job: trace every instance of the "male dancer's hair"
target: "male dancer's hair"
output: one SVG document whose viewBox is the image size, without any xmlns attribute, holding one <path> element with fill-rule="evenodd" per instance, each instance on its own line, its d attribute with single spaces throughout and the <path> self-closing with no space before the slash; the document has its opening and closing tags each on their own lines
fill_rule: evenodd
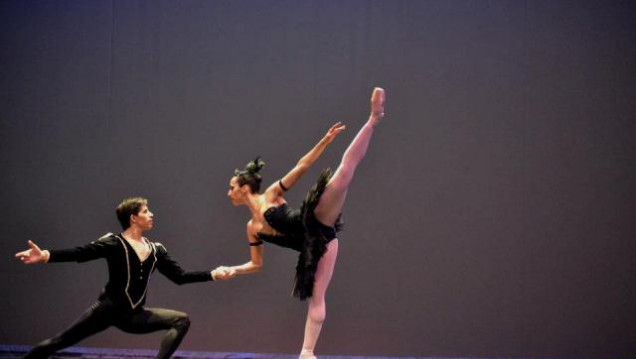
<svg viewBox="0 0 636 359">
<path fill-rule="evenodd" d="M 116 211 L 117 218 L 121 224 L 123 231 L 130 227 L 130 219 L 131 215 L 137 215 L 143 206 L 148 204 L 148 200 L 144 198 L 140 197 L 135 197 L 131 198 L 126 198 L 117 206 Z"/>
</svg>

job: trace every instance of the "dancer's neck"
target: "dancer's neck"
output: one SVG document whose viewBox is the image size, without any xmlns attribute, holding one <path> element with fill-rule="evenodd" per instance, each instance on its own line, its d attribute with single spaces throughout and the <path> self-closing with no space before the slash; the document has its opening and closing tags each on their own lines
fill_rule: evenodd
<svg viewBox="0 0 636 359">
<path fill-rule="evenodd" d="M 127 239 L 138 241 L 142 241 L 142 235 L 143 231 L 140 229 L 132 226 L 128 228 L 123 232 L 122 231 L 122 236 L 123 236 Z"/>
<path fill-rule="evenodd" d="M 254 194 L 252 195 L 248 195 L 246 198 L 245 204 L 248 208 L 249 209 L 253 219 L 256 218 L 260 218 L 261 214 L 261 210 L 262 206 L 265 202 L 265 200 L 264 195 L 258 194 Z"/>
</svg>

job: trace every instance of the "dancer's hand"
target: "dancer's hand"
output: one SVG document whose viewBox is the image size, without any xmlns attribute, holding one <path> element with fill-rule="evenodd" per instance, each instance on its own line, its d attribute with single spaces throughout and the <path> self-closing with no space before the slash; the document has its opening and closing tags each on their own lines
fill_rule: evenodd
<svg viewBox="0 0 636 359">
<path fill-rule="evenodd" d="M 378 118 L 382 118 L 384 115 L 385 93 L 384 89 L 379 87 L 375 87 L 373 91 L 371 98 L 371 116 Z"/>
<path fill-rule="evenodd" d="M 339 133 L 340 133 L 346 129 L 346 126 L 340 122 L 338 122 L 332 126 L 328 131 L 324 138 L 327 144 L 331 143 Z"/>
<path fill-rule="evenodd" d="M 213 270 L 212 273 L 213 277 L 217 280 L 228 280 L 232 278 L 236 275 L 234 268 L 224 266 L 220 266 Z"/>
<path fill-rule="evenodd" d="M 28 240 L 29 249 L 15 254 L 15 258 L 20 259 L 23 263 L 27 264 L 31 264 L 43 262 L 47 262 L 49 258 L 50 254 L 47 250 L 41 250 L 35 243 L 30 240 Z"/>
</svg>

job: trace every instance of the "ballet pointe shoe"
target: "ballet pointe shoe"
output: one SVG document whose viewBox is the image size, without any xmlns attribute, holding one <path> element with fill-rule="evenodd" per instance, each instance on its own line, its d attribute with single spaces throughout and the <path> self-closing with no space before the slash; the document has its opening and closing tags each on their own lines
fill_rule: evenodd
<svg viewBox="0 0 636 359">
<path fill-rule="evenodd" d="M 385 93 L 384 89 L 379 87 L 375 87 L 372 94 L 370 102 L 371 102 L 371 117 L 375 126 L 384 116 Z"/>
<path fill-rule="evenodd" d="M 299 357 L 299 359 L 317 359 L 317 357 L 313 354 L 300 354 Z"/>
</svg>

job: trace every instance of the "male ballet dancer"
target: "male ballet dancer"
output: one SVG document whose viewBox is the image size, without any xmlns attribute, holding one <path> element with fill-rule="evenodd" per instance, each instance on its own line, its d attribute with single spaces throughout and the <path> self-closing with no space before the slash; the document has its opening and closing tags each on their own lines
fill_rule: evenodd
<svg viewBox="0 0 636 359">
<path fill-rule="evenodd" d="M 24 358 L 45 358 L 90 336 L 113 326 L 127 333 L 142 334 L 166 329 L 156 358 L 169 358 L 176 350 L 188 330 L 190 323 L 187 313 L 168 309 L 144 307 L 149 280 L 152 272 L 156 269 L 169 279 L 179 285 L 189 283 L 210 281 L 220 279 L 227 280 L 233 275 L 232 270 L 222 267 L 209 271 L 186 272 L 169 255 L 166 249 L 161 243 L 153 242 L 142 236 L 143 232 L 150 230 L 153 226 L 153 213 L 149 211 L 147 199 L 137 197 L 123 200 L 116 210 L 117 217 L 124 231 L 119 234 L 110 233 L 86 245 L 70 249 L 52 250 L 42 250 L 32 241 L 28 241 L 30 249 L 18 253 L 14 256 L 26 264 L 75 261 L 82 262 L 103 258 L 108 262 L 109 280 L 95 303 L 90 306 L 70 327 L 61 333 L 36 345 Z"/>
</svg>

